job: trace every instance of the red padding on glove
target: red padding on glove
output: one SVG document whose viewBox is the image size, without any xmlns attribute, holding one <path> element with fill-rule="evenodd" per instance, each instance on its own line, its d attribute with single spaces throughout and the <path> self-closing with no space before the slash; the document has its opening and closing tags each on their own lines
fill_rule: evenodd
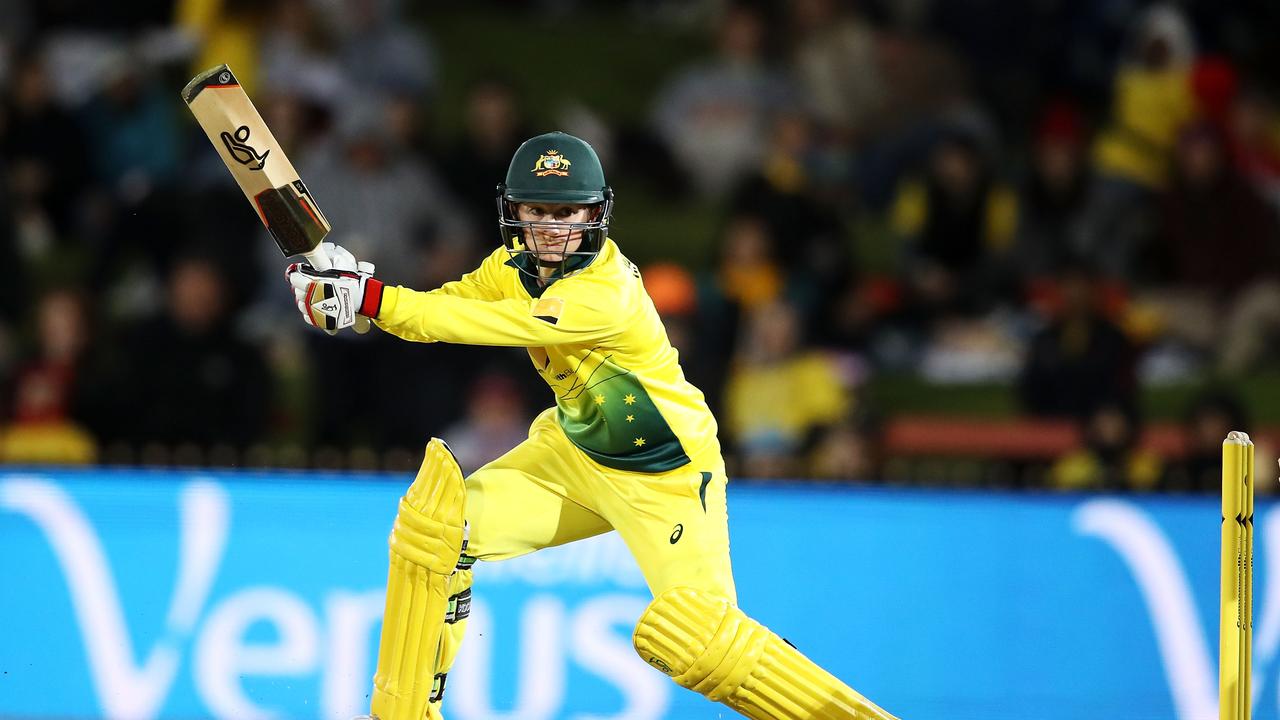
<svg viewBox="0 0 1280 720">
<path fill-rule="evenodd" d="M 382 300 L 384 284 L 376 279 L 371 277 L 366 281 L 362 304 L 358 310 L 359 314 L 372 318 L 377 318 L 380 310 Z"/>
</svg>

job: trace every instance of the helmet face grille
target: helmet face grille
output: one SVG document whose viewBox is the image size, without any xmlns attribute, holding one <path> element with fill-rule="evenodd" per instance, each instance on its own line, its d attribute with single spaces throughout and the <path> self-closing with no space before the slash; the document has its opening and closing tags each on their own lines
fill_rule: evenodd
<svg viewBox="0 0 1280 720">
<path fill-rule="evenodd" d="M 603 202 L 594 204 L 599 206 L 599 212 L 593 221 L 578 223 L 570 223 L 550 221 L 523 221 L 516 217 L 514 207 L 517 201 L 510 200 L 504 185 L 498 188 L 497 206 L 499 219 L 498 228 L 504 247 L 513 259 L 515 267 L 525 274 L 543 280 L 539 272 L 540 267 L 555 267 L 552 278 L 561 278 L 580 270 L 588 265 L 600 251 L 608 234 L 613 204 L 613 193 L 608 187 L 602 189 Z M 582 238 L 577 250 L 557 253 L 559 259 L 547 262 L 542 259 L 538 250 L 530 247 L 526 239 L 534 230 L 552 228 L 559 230 L 580 231 Z"/>
</svg>

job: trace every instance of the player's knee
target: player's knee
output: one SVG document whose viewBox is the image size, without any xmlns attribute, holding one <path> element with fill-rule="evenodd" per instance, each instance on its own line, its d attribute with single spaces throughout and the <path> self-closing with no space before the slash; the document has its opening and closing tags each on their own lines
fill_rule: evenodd
<svg viewBox="0 0 1280 720">
<path fill-rule="evenodd" d="M 465 486 L 460 467 L 444 441 L 433 438 L 427 445 L 422 465 L 415 479 L 401 500 L 389 542 L 392 550 L 414 564 L 441 575 L 447 575 L 453 572 L 466 545 L 464 516 Z"/>
<path fill-rule="evenodd" d="M 678 684 L 717 701 L 732 695 L 750 675 L 770 634 L 768 630 L 744 614 L 727 597 L 688 587 L 676 587 L 660 593 L 641 616 L 634 633 L 634 646 L 644 660 L 673 678 Z"/>
</svg>

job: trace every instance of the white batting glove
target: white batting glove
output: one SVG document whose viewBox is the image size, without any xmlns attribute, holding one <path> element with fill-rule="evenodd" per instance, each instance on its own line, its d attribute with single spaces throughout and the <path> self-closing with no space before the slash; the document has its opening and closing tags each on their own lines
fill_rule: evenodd
<svg viewBox="0 0 1280 720">
<path fill-rule="evenodd" d="M 306 322 L 333 334 L 344 328 L 356 326 L 357 331 L 368 331 L 368 317 L 376 316 L 381 300 L 382 283 L 373 278 L 374 265 L 367 262 L 357 262 L 350 252 L 331 243 L 322 243 L 322 249 L 329 257 L 333 269 L 320 272 L 307 263 L 292 263 L 286 270 L 286 277 L 293 288 L 297 307 Z"/>
<path fill-rule="evenodd" d="M 362 273 L 370 276 L 374 274 L 375 268 L 373 263 L 365 261 L 357 261 L 352 253 L 334 243 L 326 242 L 321 244 L 321 249 L 327 254 L 332 268 L 340 270 Z M 368 316 L 357 314 L 353 327 L 358 334 L 365 334 L 370 330 L 371 324 Z"/>
</svg>

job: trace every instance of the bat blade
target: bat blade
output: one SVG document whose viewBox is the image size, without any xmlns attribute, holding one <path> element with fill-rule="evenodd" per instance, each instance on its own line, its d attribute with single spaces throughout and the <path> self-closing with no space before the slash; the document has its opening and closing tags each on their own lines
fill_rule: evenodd
<svg viewBox="0 0 1280 720">
<path fill-rule="evenodd" d="M 285 256 L 304 255 L 318 269 L 328 269 L 327 257 L 316 249 L 332 228 L 291 163 L 228 66 L 224 64 L 205 71 L 193 78 L 182 91 L 182 97 L 264 224 Z"/>
</svg>

